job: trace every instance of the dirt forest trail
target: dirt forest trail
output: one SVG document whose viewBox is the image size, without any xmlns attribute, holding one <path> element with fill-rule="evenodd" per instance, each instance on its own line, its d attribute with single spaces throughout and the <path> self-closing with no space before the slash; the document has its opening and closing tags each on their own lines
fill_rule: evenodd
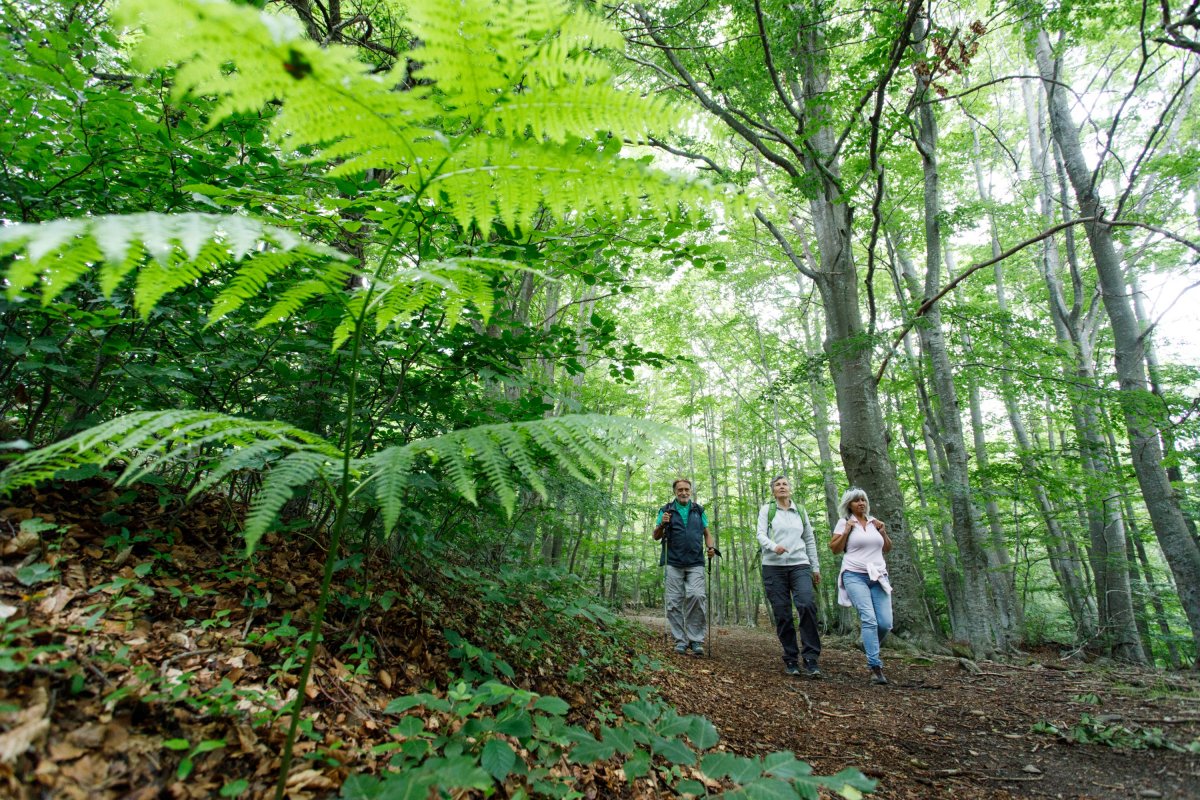
<svg viewBox="0 0 1200 800">
<path fill-rule="evenodd" d="M 663 637 L 662 617 L 638 617 L 656 636 L 660 657 L 679 669 L 661 672 L 655 684 L 682 712 L 704 714 L 716 725 L 727 748 L 743 756 L 761 756 L 776 750 L 792 750 L 819 774 L 831 774 L 852 765 L 878 781 L 875 798 L 1200 798 L 1200 753 L 1182 750 L 1200 739 L 1200 678 L 1193 673 L 1178 675 L 1111 667 L 1103 670 L 1048 654 L 1025 658 L 1020 665 L 980 662 L 977 674 L 955 658 L 906 654 L 884 649 L 888 687 L 870 686 L 863 654 L 846 639 L 825 642 L 821 661 L 822 681 L 784 675 L 780 647 L 771 630 L 714 625 L 709 656 L 676 656 Z M 1126 743 L 1122 747 L 1075 742 L 1053 732 L 1035 732 L 1034 726 L 1048 723 L 1065 733 L 1085 719 L 1096 720 L 1090 727 L 1097 738 Z M 1159 736 L 1181 749 L 1149 746 Z"/>
</svg>

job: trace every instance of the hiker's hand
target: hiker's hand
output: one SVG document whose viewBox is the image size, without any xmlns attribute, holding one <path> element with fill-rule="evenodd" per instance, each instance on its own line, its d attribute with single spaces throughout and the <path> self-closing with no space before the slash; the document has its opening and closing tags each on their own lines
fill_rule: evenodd
<svg viewBox="0 0 1200 800">
<path fill-rule="evenodd" d="M 788 552 L 786 547 L 782 545 L 777 545 L 774 552 L 777 554 L 782 555 Z"/>
<path fill-rule="evenodd" d="M 812 573 L 812 581 L 814 588 L 819 586 L 821 581 L 821 577 L 820 573 Z"/>
<path fill-rule="evenodd" d="M 883 521 L 879 520 L 873 520 L 874 524 L 878 531 L 882 534 L 886 534 L 886 525 Z"/>
</svg>

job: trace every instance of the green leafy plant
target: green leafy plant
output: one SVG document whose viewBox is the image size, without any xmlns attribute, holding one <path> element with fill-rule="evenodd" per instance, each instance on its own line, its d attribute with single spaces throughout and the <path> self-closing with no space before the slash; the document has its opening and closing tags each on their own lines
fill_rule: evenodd
<svg viewBox="0 0 1200 800">
<path fill-rule="evenodd" d="M 59 573 L 50 564 L 43 562 L 36 562 L 17 568 L 15 575 L 19 583 L 27 587 L 32 587 L 38 584 L 57 580 Z"/>
<path fill-rule="evenodd" d="M 428 693 L 398 698 L 385 711 L 400 718 L 390 731 L 399 741 L 377 748 L 377 752 L 391 752 L 392 772 L 381 777 L 351 776 L 342 787 L 342 799 L 393 796 L 424 796 L 432 787 L 492 792 L 495 782 L 516 782 L 530 797 L 571 797 L 572 774 L 557 768 L 565 756 L 570 763 L 587 764 L 614 758 L 622 759 L 625 775 L 631 782 L 659 768 L 681 794 L 706 795 L 705 785 L 691 780 L 679 780 L 680 767 L 697 765 L 708 778 L 731 785 L 735 796 L 817 798 L 819 786 L 829 788 L 850 799 L 872 790 L 875 784 L 852 769 L 831 777 L 812 776 L 810 767 L 790 753 L 774 753 L 762 759 L 744 758 L 713 750 L 719 739 L 716 728 L 704 717 L 679 715 L 672 709 L 647 697 L 623 704 L 618 724 L 598 726 L 594 732 L 568 722 L 569 704 L 557 697 L 541 696 L 493 681 L 480 684 L 457 683 L 442 698 Z"/>
<path fill-rule="evenodd" d="M 1048 721 L 1040 721 L 1032 727 L 1033 732 L 1054 735 L 1066 741 L 1078 744 L 1098 744 L 1114 748 L 1129 749 L 1166 749 L 1184 752 L 1195 752 L 1195 742 L 1183 746 L 1170 740 L 1161 728 L 1149 728 L 1122 725 L 1084 713 L 1078 722 L 1065 731 Z"/>
<path fill-rule="evenodd" d="M 282 762 L 277 797 L 282 795 L 331 582 L 352 502 L 375 501 L 388 532 L 397 524 L 410 474 L 416 467 L 439 467 L 455 491 L 475 503 L 479 475 L 511 514 L 519 481 L 546 495 L 540 465 L 551 462 L 579 478 L 596 474 L 634 444 L 628 433 L 657 433 L 653 426 L 588 415 L 473 428 L 360 455 L 357 450 L 358 371 L 366 339 L 401 326 L 435 302 L 452 328 L 469 310 L 486 324 L 493 311 L 494 280 L 523 268 L 520 263 L 485 257 L 427 258 L 421 246 L 427 208 L 442 207 L 464 228 L 486 240 L 498 223 L 508 230 L 528 229 L 536 213 L 626 215 L 635 210 L 665 215 L 682 201 L 710 202 L 720 195 L 699 183 L 688 186 L 638 160 L 619 157 L 620 143 L 680 122 L 683 112 L 612 87 L 605 63 L 593 48 L 620 45 L 620 35 L 599 18 L 572 10 L 564 0 L 520 0 L 495 13 L 491 2 L 468 0 L 460 6 L 414 2 L 406 21 L 421 45 L 412 55 L 423 83 L 410 87 L 407 61 L 377 76 L 347 48 L 318 46 L 288 17 L 214 0 L 127 0 L 119 7 L 125 19 L 145 28 L 137 43 L 142 62 L 155 68 L 176 62 L 175 90 L 219 97 L 211 122 L 279 102 L 273 135 L 289 152 L 329 163 L 331 177 L 382 167 L 392 175 L 385 199 L 395 212 L 379 226 L 385 236 L 360 259 L 302 240 L 293 233 L 242 215 L 201 214 L 100 216 L 0 228 L 0 258 L 7 259 L 7 294 L 13 301 L 37 294 L 46 306 L 88 275 L 109 298 L 134 274 L 133 307 L 144 319 L 171 293 L 204 281 L 220 280 L 228 264 L 236 268 L 209 308 L 210 326 L 265 292 L 273 299 L 257 325 L 279 324 L 318 299 L 336 306 L 341 319 L 329 344 L 348 348 L 343 427 L 336 443 L 292 425 L 191 410 L 137 412 L 110 421 L 18 458 L 0 474 L 0 492 L 36 483 L 79 468 L 124 465 L 117 484 L 126 485 L 173 465 L 200 459 L 206 470 L 192 496 L 242 470 L 267 468 L 245 523 L 246 549 L 252 552 L 283 506 L 300 487 L 315 484 L 337 498 L 327 558 Z"/>
<path fill-rule="evenodd" d="M 175 751 L 186 752 L 176 771 L 177 780 L 185 780 L 191 773 L 194 767 L 194 761 L 197 756 L 224 748 L 226 744 L 225 740 L 205 740 L 200 742 L 193 747 L 187 739 L 167 739 L 163 743 L 164 748 Z"/>
<path fill-rule="evenodd" d="M 51 669 L 68 667 L 68 662 L 50 661 L 44 657 L 65 650 L 62 645 L 54 643 L 36 643 L 39 636 L 48 632 L 46 628 L 30 627 L 29 619 L 22 617 L 4 619 L 0 624 L 0 672 L 9 673 L 18 673 L 29 669 L 35 665 Z"/>
</svg>

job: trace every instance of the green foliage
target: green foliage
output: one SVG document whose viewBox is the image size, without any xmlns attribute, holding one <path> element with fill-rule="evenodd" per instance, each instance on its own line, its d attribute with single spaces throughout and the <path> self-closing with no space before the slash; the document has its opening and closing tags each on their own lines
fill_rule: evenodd
<svg viewBox="0 0 1200 800">
<path fill-rule="evenodd" d="M 193 770 L 195 758 L 200 755 L 224 748 L 227 743 L 223 740 L 203 740 L 193 747 L 187 739 L 168 739 L 163 742 L 164 749 L 186 752 L 177 768 L 176 778 L 181 781 L 186 780 Z"/>
<path fill-rule="evenodd" d="M 555 1 L 492 3 L 416 4 L 407 20 L 421 44 L 411 58 L 377 74 L 349 48 L 317 45 L 290 17 L 224 2 L 127 0 L 119 7 L 124 19 L 145 29 L 134 37 L 141 62 L 159 68 L 178 61 L 172 77 L 176 102 L 209 95 L 219 102 L 206 116 L 211 129 L 270 109 L 271 132 L 288 153 L 328 164 L 332 179 L 356 179 L 368 168 L 388 185 L 336 224 L 337 251 L 256 218 L 295 201 L 290 196 L 263 197 L 250 207 L 258 214 L 95 216 L 9 228 L 0 244 L 11 304 L 28 298 L 38 286 L 45 312 L 68 316 L 98 288 L 114 305 L 123 306 L 126 279 L 136 272 L 132 307 L 147 327 L 180 308 L 194 316 L 197 295 L 210 305 L 208 323 L 297 325 L 314 340 L 347 347 L 343 382 L 329 388 L 340 423 L 259 422 L 219 411 L 141 411 L 117 417 L 17 459 L 0 474 L 0 492 L 122 461 L 121 485 L 176 466 L 194 473 L 193 494 L 253 471 L 266 472 L 251 498 L 244 533 L 249 552 L 296 493 L 336 498 L 324 575 L 303 658 L 277 793 L 282 793 L 336 563 L 354 503 L 372 499 L 359 491 L 373 481 L 388 531 L 397 524 L 414 471 L 443 470 L 453 491 L 476 503 L 480 479 L 511 516 L 521 482 L 546 495 L 542 470 L 555 465 L 581 481 L 597 475 L 651 432 L 649 426 L 587 415 L 462 430 L 419 438 L 403 434 L 392 448 L 374 446 L 376 427 L 401 427 L 393 420 L 360 419 L 362 368 L 378 337 L 389 330 L 402 340 L 401 359 L 424 347 L 426 317 L 437 318 L 436 331 L 453 330 L 467 314 L 481 328 L 493 320 L 498 286 L 528 267 L 469 243 L 440 245 L 445 237 L 487 240 L 497 230 L 529 233 L 541 216 L 669 214 L 682 202 L 707 203 L 719 195 L 703 185 L 688 186 L 640 161 L 620 157 L 620 142 L 683 120 L 660 101 L 618 91 L 595 48 L 621 41 L 607 23 Z M 490 774 L 448 752 L 436 772 L 439 784 L 484 788 Z M 320 217 L 337 208 L 307 203 L 310 231 L 331 228 Z M 110 589 L 131 605 L 148 599 L 133 581 Z M 110 705 L 153 678 L 149 673 L 105 698 Z M 186 680 L 161 688 L 170 698 L 186 694 Z M 498 772 L 506 757 L 493 747 L 487 765 Z M 200 176 L 202 197 L 211 196 L 212 174 Z M 184 779 L 203 742 L 179 765 Z M 593 326 L 610 337 L 602 318 Z"/>
<path fill-rule="evenodd" d="M 0 620 L 0 673 L 18 673 L 29 669 L 35 665 L 50 669 L 66 667 L 65 663 L 52 660 L 48 657 L 65 649 L 59 644 L 39 642 L 41 635 L 47 633 L 46 629 L 30 627 L 29 619 L 21 617 L 11 617 Z"/>
<path fill-rule="evenodd" d="M 299 25 L 285 16 L 201 0 L 166 3 L 125 0 L 120 13 L 147 29 L 138 50 L 150 66 L 179 61 L 176 90 L 223 97 L 212 118 L 256 110 L 276 99 L 284 106 L 272 130 L 289 149 L 314 153 L 313 158 L 334 162 L 333 175 L 349 175 L 370 167 L 393 170 L 395 187 L 447 203 L 464 229 L 474 223 L 485 237 L 498 219 L 510 230 L 527 229 L 542 204 L 559 217 L 577 211 L 603 210 L 622 215 L 644 207 L 663 209 L 680 197 L 681 187 L 670 177 L 618 156 L 615 148 L 598 148 L 580 139 L 602 129 L 616 138 L 641 138 L 648 130 L 673 128 L 683 117 L 660 100 L 643 100 L 612 87 L 608 69 L 591 48 L 621 44 L 620 36 L 602 21 L 559 0 L 513 0 L 500 5 L 482 0 L 454 4 L 412 3 L 407 20 L 422 45 L 383 74 L 372 74 L 348 47 L 322 47 L 304 38 Z M 413 86 L 410 64 L 420 64 Z M 697 187 L 696 199 L 714 196 Z"/>
<path fill-rule="evenodd" d="M 16 225 L 0 229 L 0 258 L 17 255 L 6 273 L 8 297 L 19 298 L 40 280 L 42 302 L 47 305 L 90 270 L 93 264 L 100 264 L 97 277 L 100 289 L 110 298 L 125 277 L 149 256 L 149 260 L 138 276 L 135 307 L 144 318 L 165 295 L 189 285 L 206 272 L 271 247 L 274 256 L 255 259 L 253 276 L 264 284 L 267 277 L 303 257 L 312 255 L 337 256 L 333 250 L 303 241 L 290 232 L 243 217 L 202 214 L 143 214 L 58 220 L 37 225 Z M 223 295 L 218 309 L 225 313 L 233 307 L 233 298 Z M 236 280 L 232 288 L 241 289 Z"/>
<path fill-rule="evenodd" d="M 1066 741 L 1078 744 L 1097 744 L 1120 749 L 1140 750 L 1145 749 L 1165 749 L 1183 752 L 1197 752 L 1195 741 L 1184 746 L 1172 741 L 1161 728 L 1148 728 L 1136 725 L 1126 726 L 1104 718 L 1083 713 L 1078 722 L 1065 731 L 1058 726 L 1047 721 L 1040 721 L 1031 728 L 1033 732 L 1057 736 Z"/>
<path fill-rule="evenodd" d="M 424 796 L 431 788 L 491 790 L 496 782 L 519 785 L 532 797 L 565 797 L 574 779 L 571 773 L 556 769 L 565 754 L 569 762 L 583 765 L 615 758 L 621 759 L 630 782 L 656 768 L 677 791 L 704 794 L 694 781 L 681 781 L 672 766 L 696 764 L 698 753 L 714 748 L 719 739 L 711 723 L 702 717 L 678 715 L 673 709 L 646 698 L 623 705 L 623 718 L 616 726 L 600 725 L 593 730 L 567 722 L 570 707 L 563 701 L 491 681 L 478 684 L 457 683 L 442 697 L 431 694 L 408 695 L 392 702 L 384 711 L 401 716 L 391 731 L 400 741 L 384 747 L 392 753 L 389 772 L 381 777 L 353 776 L 343 784 L 341 798 Z M 830 788 L 850 799 L 872 790 L 875 783 L 850 770 L 833 777 L 817 777 L 791 753 L 774 753 L 763 759 L 746 759 L 715 750 L 702 758 L 699 769 L 710 779 L 731 783 L 737 795 L 753 798 L 816 798 L 818 786 Z"/>
</svg>

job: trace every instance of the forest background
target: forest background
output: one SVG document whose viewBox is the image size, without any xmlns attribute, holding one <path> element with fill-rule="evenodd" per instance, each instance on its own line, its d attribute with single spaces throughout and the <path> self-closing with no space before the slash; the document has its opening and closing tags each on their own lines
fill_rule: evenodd
<svg viewBox="0 0 1200 800">
<path fill-rule="evenodd" d="M 251 564 L 265 541 L 313 541 L 329 554 L 312 623 L 319 630 L 333 574 L 374 562 L 453 564 L 557 592 L 571 575 L 577 592 L 614 610 L 660 608 L 662 579 L 648 529 L 675 476 L 692 476 L 724 556 L 713 565 L 712 604 L 718 624 L 758 624 L 764 615 L 753 527 L 772 475 L 789 474 L 816 528 L 826 575 L 837 569 L 826 543 L 842 490 L 861 485 L 893 534 L 898 634 L 929 648 L 949 641 L 979 659 L 1046 642 L 1126 662 L 1177 669 L 1195 665 L 1200 621 L 1197 340 L 1189 314 L 1200 246 L 1195 83 L 1200 54 L 1196 8 L 1170 3 L 888 3 L 870 10 L 836 2 L 627 4 L 318 2 L 120 4 L 57 1 L 4 3 L 0 239 L 7 293 L 1 302 L 0 435 L 10 456 L 3 489 L 96 477 L 160 485 L 165 508 L 177 492 L 226 497 Z M 56 579 L 53 553 L 39 551 L 20 578 L 32 588 Z M 825 581 L 821 609 L 827 631 L 855 630 Z M 301 636 L 300 701 L 318 641 Z M 380 599 L 364 572 L 362 602 Z"/>
</svg>

